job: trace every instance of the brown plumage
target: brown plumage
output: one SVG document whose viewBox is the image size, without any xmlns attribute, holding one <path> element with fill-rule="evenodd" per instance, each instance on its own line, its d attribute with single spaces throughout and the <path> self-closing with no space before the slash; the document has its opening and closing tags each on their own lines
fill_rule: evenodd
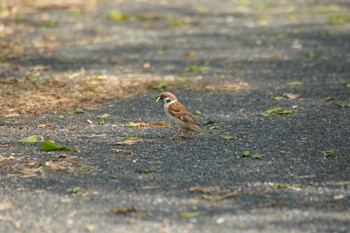
<svg viewBox="0 0 350 233">
<path fill-rule="evenodd" d="M 171 138 L 175 138 L 179 136 L 180 132 L 184 132 L 184 137 L 187 137 L 189 131 L 195 131 L 200 133 L 208 137 L 212 138 L 212 135 L 201 128 L 194 118 L 185 106 L 178 101 L 176 96 L 173 94 L 169 92 L 163 92 L 157 97 L 157 101 L 160 100 L 163 102 L 164 106 L 164 111 L 166 115 L 179 129 L 175 135 Z"/>
</svg>

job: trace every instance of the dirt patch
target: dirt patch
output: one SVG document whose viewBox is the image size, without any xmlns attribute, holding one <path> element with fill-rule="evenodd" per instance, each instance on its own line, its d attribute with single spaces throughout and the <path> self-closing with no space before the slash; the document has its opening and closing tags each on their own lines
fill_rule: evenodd
<svg viewBox="0 0 350 233">
<path fill-rule="evenodd" d="M 0 80 L 0 116 L 5 117 L 13 117 L 22 114 L 38 114 L 61 111 L 74 107 L 92 107 L 103 104 L 103 100 L 129 98 L 156 87 L 160 82 L 168 85 L 161 90 L 185 89 L 205 91 L 223 91 L 232 92 L 247 87 L 247 84 L 242 82 L 219 82 L 196 80 L 191 80 L 184 83 L 172 76 L 166 77 L 158 77 L 143 75 L 125 75 L 121 76 L 103 75 L 88 75 L 83 70 L 73 73 L 63 73 L 51 78 L 40 79 L 40 77 L 34 75 L 28 76 L 22 79 L 4 79 Z"/>
</svg>

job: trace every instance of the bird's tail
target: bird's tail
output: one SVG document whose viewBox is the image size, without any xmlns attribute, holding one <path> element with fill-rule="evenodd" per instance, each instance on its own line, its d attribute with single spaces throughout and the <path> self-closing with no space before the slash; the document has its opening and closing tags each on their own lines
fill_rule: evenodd
<svg viewBox="0 0 350 233">
<path fill-rule="evenodd" d="M 191 127 L 191 129 L 202 134 L 203 135 L 207 136 L 207 137 L 212 139 L 213 138 L 212 134 L 211 134 L 205 130 L 201 128 L 201 127 L 197 125 L 193 125 L 193 127 Z"/>
</svg>

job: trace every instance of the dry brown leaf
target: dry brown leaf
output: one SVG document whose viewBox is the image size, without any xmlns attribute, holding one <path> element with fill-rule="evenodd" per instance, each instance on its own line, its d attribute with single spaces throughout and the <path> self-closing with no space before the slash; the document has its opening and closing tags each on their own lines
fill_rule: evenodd
<svg viewBox="0 0 350 233">
<path fill-rule="evenodd" d="M 112 212 L 115 214 L 121 214 L 128 215 L 134 212 L 135 212 L 135 208 L 132 206 L 130 207 L 126 207 L 116 208 L 112 209 Z"/>
<path fill-rule="evenodd" d="M 140 141 L 130 140 L 125 140 L 123 141 L 115 143 L 118 145 L 129 145 L 127 146 L 131 145 L 134 145 L 138 143 Z"/>
<path fill-rule="evenodd" d="M 191 192 L 208 193 L 217 193 L 219 190 L 219 188 L 214 186 L 193 186 L 195 187 L 190 187 L 188 190 Z"/>
<path fill-rule="evenodd" d="M 131 150 L 116 149 L 112 149 L 112 151 L 115 151 L 117 153 L 124 153 L 128 155 L 133 155 L 133 151 Z"/>
<path fill-rule="evenodd" d="M 164 122 L 160 121 L 158 122 L 150 122 L 146 124 L 149 126 L 167 126 L 171 125 Z"/>
<path fill-rule="evenodd" d="M 43 128 L 51 128 L 52 126 L 52 124 L 50 123 L 44 123 L 46 124 L 42 124 L 38 125 L 38 127 Z"/>
<path fill-rule="evenodd" d="M 300 94 L 290 93 L 283 93 L 283 96 L 289 99 L 297 99 L 301 97 L 301 95 Z"/>
</svg>

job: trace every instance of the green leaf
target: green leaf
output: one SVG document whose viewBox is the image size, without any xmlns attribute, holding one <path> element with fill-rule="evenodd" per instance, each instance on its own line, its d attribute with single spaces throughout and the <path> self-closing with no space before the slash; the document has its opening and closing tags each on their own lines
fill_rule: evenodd
<svg viewBox="0 0 350 233">
<path fill-rule="evenodd" d="M 105 121 L 104 120 L 100 120 L 98 123 L 98 125 L 104 125 L 105 123 Z"/>
<path fill-rule="evenodd" d="M 136 134 L 131 134 L 129 135 L 128 135 L 124 138 L 131 140 L 133 140 L 141 138 L 142 137 Z"/>
<path fill-rule="evenodd" d="M 84 189 L 79 186 L 75 186 L 68 188 L 66 191 L 69 193 L 79 193 L 84 191 Z"/>
<path fill-rule="evenodd" d="M 286 84 L 289 86 L 299 86 L 303 85 L 303 82 L 299 81 L 293 81 Z"/>
<path fill-rule="evenodd" d="M 201 199 L 205 200 L 209 200 L 209 201 L 214 199 L 214 197 L 210 195 L 204 194 L 202 196 L 201 194 Z"/>
<path fill-rule="evenodd" d="M 169 83 L 165 82 L 161 82 L 153 86 L 153 89 L 158 90 L 164 89 L 168 87 L 169 85 Z"/>
<path fill-rule="evenodd" d="M 328 151 L 323 151 L 324 158 L 325 157 L 334 157 L 335 155 L 335 150 L 333 149 Z"/>
<path fill-rule="evenodd" d="M 109 13 L 108 15 L 108 19 L 112 21 L 119 21 L 117 22 L 126 21 L 131 19 L 133 18 L 129 15 L 127 15 L 116 9 L 112 9 Z"/>
<path fill-rule="evenodd" d="M 111 175 L 110 173 L 109 178 L 114 180 L 119 179 L 118 175 L 112 174 Z"/>
<path fill-rule="evenodd" d="M 98 119 L 102 119 L 109 118 L 111 115 L 107 113 L 97 116 Z"/>
<path fill-rule="evenodd" d="M 87 226 L 86 224 L 85 230 L 88 232 L 94 232 L 96 230 L 96 226 L 92 224 L 88 224 Z"/>
<path fill-rule="evenodd" d="M 71 147 L 67 146 L 60 146 L 56 144 L 52 141 L 48 140 L 45 140 L 41 145 L 40 150 L 46 151 L 59 150 L 63 150 L 72 151 L 75 150 Z"/>
<path fill-rule="evenodd" d="M 220 138 L 224 140 L 236 140 L 240 137 L 233 135 L 221 135 Z"/>
<path fill-rule="evenodd" d="M 273 187 L 278 190 L 285 189 L 295 189 L 299 187 L 301 185 L 295 184 L 291 184 L 279 183 L 275 183 L 277 184 L 273 184 Z"/>
<path fill-rule="evenodd" d="M 250 157 L 251 155 L 250 151 L 245 150 L 244 152 L 243 150 L 242 157 Z"/>
<path fill-rule="evenodd" d="M 350 89 L 350 82 L 348 83 L 346 83 L 345 86 L 346 88 Z"/>
<path fill-rule="evenodd" d="M 199 110 L 195 110 L 194 113 L 196 115 L 201 115 L 201 111 Z"/>
<path fill-rule="evenodd" d="M 207 121 L 205 124 L 204 122 L 205 127 L 207 125 L 211 125 L 217 123 L 215 121 L 211 120 Z"/>
<path fill-rule="evenodd" d="M 334 101 L 337 99 L 334 97 L 328 97 L 323 100 L 328 102 L 329 101 Z"/>
<path fill-rule="evenodd" d="M 212 69 L 212 67 L 208 66 L 202 66 L 193 65 L 189 66 L 189 71 L 192 72 L 202 72 L 211 71 Z"/>
<path fill-rule="evenodd" d="M 257 153 L 257 154 L 252 155 L 251 157 L 254 159 L 260 159 L 266 155 L 262 154 Z"/>
<path fill-rule="evenodd" d="M 43 136 L 39 135 L 34 135 L 27 137 L 20 140 L 17 142 L 26 143 L 31 143 L 39 141 L 37 140 L 42 140 L 44 139 Z"/>
<path fill-rule="evenodd" d="M 135 170 L 134 171 L 138 173 L 142 173 L 140 174 L 145 173 L 152 173 L 158 171 L 154 168 L 135 168 Z"/>
<path fill-rule="evenodd" d="M 305 57 L 310 58 L 314 58 L 315 57 L 315 53 L 312 51 L 309 51 L 305 52 Z"/>
<path fill-rule="evenodd" d="M 182 212 L 180 213 L 180 217 L 185 218 L 192 218 L 202 216 L 202 213 L 201 213 L 197 211 L 192 211 L 194 212 Z"/>
<path fill-rule="evenodd" d="M 266 117 L 270 115 L 270 113 L 262 112 L 264 113 L 259 113 L 258 116 Z"/>
<path fill-rule="evenodd" d="M 275 96 L 271 99 L 278 101 L 284 98 L 283 97 L 282 95 L 277 95 Z"/>
<path fill-rule="evenodd" d="M 265 113 L 258 114 L 261 116 L 268 116 L 270 114 L 275 114 L 282 115 L 289 114 L 293 114 L 297 112 L 297 109 L 289 109 L 289 110 L 281 108 L 282 107 L 275 107 L 277 108 L 272 108 L 265 111 Z"/>
<path fill-rule="evenodd" d="M 220 126 L 218 125 L 213 125 L 215 126 L 211 126 L 209 129 L 211 130 L 220 128 Z"/>
<path fill-rule="evenodd" d="M 81 108 L 77 108 L 72 112 L 75 114 L 80 114 L 84 113 L 84 110 Z"/>
<path fill-rule="evenodd" d="M 336 103 L 335 106 L 337 106 L 339 108 L 349 108 L 350 106 L 350 104 L 346 104 Z"/>
</svg>

